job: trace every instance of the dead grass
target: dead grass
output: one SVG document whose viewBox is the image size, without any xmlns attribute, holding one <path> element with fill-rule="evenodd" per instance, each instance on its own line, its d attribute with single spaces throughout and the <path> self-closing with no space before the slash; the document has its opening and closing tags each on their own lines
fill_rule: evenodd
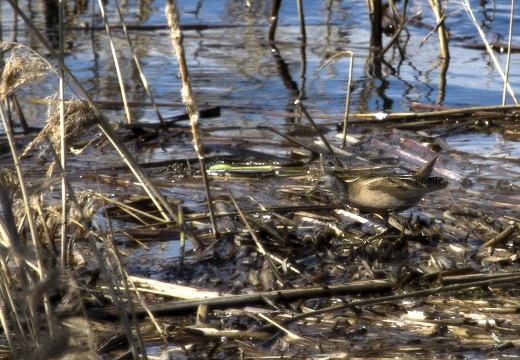
<svg viewBox="0 0 520 360">
<path fill-rule="evenodd" d="M 6 59 L 1 78 L 0 87 L 0 100 L 4 99 L 10 95 L 15 93 L 20 87 L 42 79 L 51 71 L 52 67 L 38 55 L 31 51 L 26 47 L 18 44 L 8 43 L 0 43 L 3 51 L 10 50 L 10 56 Z"/>
</svg>

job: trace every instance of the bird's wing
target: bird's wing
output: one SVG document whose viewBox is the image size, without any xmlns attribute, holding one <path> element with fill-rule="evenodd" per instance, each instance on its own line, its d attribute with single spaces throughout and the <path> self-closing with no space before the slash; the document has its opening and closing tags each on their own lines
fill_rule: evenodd
<svg viewBox="0 0 520 360">
<path fill-rule="evenodd" d="M 374 191 L 378 191 L 387 193 L 393 196 L 404 199 L 416 197 L 422 194 L 426 193 L 427 186 L 423 183 L 416 180 L 412 178 L 384 177 L 374 178 L 369 180 L 366 184 L 367 189 Z"/>
</svg>

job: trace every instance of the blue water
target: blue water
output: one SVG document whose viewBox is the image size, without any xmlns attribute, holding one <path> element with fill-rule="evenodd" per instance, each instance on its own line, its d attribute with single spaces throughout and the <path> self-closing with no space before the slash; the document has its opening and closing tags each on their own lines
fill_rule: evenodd
<svg viewBox="0 0 520 360">
<path fill-rule="evenodd" d="M 211 125 L 232 125 L 250 129 L 258 125 L 281 125 L 287 123 L 284 113 L 294 111 L 293 101 L 299 97 L 319 122 L 321 117 L 343 114 L 349 62 L 342 59 L 317 73 L 317 69 L 338 51 L 350 49 L 355 53 L 351 113 L 369 113 L 383 111 L 391 113 L 408 112 L 411 102 L 458 107 L 482 105 L 500 105 L 502 97 L 502 81 L 485 51 L 465 48 L 462 41 L 454 40 L 450 46 L 451 58 L 444 85 L 439 78 L 442 61 L 439 57 L 437 34 L 433 35 L 421 46 L 435 22 L 427 3 L 411 2 L 407 16 L 422 11 L 422 26 L 408 26 L 410 37 L 402 37 L 400 42 L 402 53 L 394 46 L 384 57 L 385 62 L 377 71 L 369 57 L 369 26 L 365 1 L 303 1 L 307 27 L 307 45 L 302 49 L 299 42 L 298 18 L 294 1 L 283 1 L 277 35 L 279 58 L 274 57 L 267 40 L 269 3 L 257 1 L 248 9 L 244 0 L 216 1 L 178 1 L 182 25 L 210 25 L 208 30 L 186 30 L 184 41 L 193 90 L 199 107 L 222 106 L 224 115 Z M 89 32 L 73 28 L 66 32 L 68 45 L 66 63 L 96 101 L 122 101 L 105 30 Z M 184 111 L 180 95 L 180 82 L 168 30 L 161 28 L 153 30 L 131 30 L 130 34 L 144 73 L 164 117 Z M 473 11 L 488 37 L 506 42 L 509 13 L 507 4 L 497 3 L 493 6 L 472 0 Z M 149 103 L 122 32 L 118 30 L 113 33 L 129 101 Z M 166 26 L 163 1 L 144 2 L 128 1 L 122 8 L 126 24 L 140 26 Z M 29 120 L 42 124 L 45 120 L 45 106 L 34 105 L 33 101 L 52 95 L 58 80 L 52 75 L 43 81 L 23 90 L 19 95 Z M 47 53 L 35 37 L 19 19 L 15 25 L 9 3 L 2 1 L 2 28 L 4 41 L 16 40 L 28 45 L 46 57 Z M 473 25 L 460 4 L 449 2 L 448 11 L 452 16 L 445 20 L 454 39 L 464 35 L 471 41 L 481 42 Z M 70 4 L 68 25 L 75 27 L 85 22 L 90 26 L 103 27 L 100 16 L 91 17 L 91 7 L 72 12 L 74 4 Z M 21 0 L 19 4 L 41 30 L 45 28 L 43 5 Z M 132 119 L 140 121 L 156 121 L 156 117 L 150 106 L 132 106 Z M 512 54 L 510 82 L 514 90 L 520 89 L 520 54 Z M 114 1 L 107 3 L 107 12 L 110 24 L 120 25 Z M 112 122 L 125 121 L 123 110 L 106 110 Z M 520 31 L 516 26 L 513 39 L 518 44 Z M 286 66 L 288 78 L 281 77 L 281 65 Z M 505 54 L 497 54 L 500 63 L 505 66 Z M 97 1 L 90 4 L 98 14 Z"/>
</svg>

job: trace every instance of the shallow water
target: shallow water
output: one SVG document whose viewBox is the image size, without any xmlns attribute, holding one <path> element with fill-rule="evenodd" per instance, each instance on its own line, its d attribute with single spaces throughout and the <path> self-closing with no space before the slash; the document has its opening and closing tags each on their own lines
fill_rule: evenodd
<svg viewBox="0 0 520 360">
<path fill-rule="evenodd" d="M 438 45 L 434 34 L 421 48 L 419 43 L 430 33 L 428 28 L 409 25 L 410 37 L 402 45 L 404 57 L 394 48 L 385 55 L 386 66 L 380 67 L 381 76 L 373 76 L 377 69 L 369 65 L 368 52 L 369 25 L 364 1 L 346 2 L 309 1 L 304 3 L 307 25 L 307 44 L 302 53 L 299 43 L 298 21 L 294 3 L 285 1 L 282 7 L 277 37 L 280 54 L 278 65 L 283 61 L 288 67 L 291 84 L 284 83 L 277 70 L 277 61 L 266 41 L 269 8 L 265 3 L 255 2 L 250 10 L 246 8 L 243 1 L 178 1 L 183 26 L 206 25 L 215 26 L 206 30 L 185 30 L 185 43 L 193 87 L 201 107 L 205 104 L 279 111 L 291 105 L 298 93 L 302 93 L 307 107 L 315 113 L 343 114 L 346 80 L 348 76 L 348 60 L 341 60 L 316 74 L 317 68 L 336 52 L 349 49 L 355 52 L 354 81 L 351 110 L 355 112 L 406 112 L 412 101 L 451 107 L 501 104 L 502 84 L 485 51 L 462 48 L 463 41 L 453 40 L 450 47 L 451 56 L 445 90 L 439 89 L 439 70 Z M 105 33 L 100 19 L 96 17 L 93 25 L 98 29 L 92 32 L 74 28 L 67 32 L 69 47 L 66 62 L 97 101 L 121 99 Z M 182 108 L 179 93 L 180 86 L 170 40 L 166 28 L 152 31 L 131 29 L 132 39 L 145 74 L 158 101 L 172 105 L 163 107 L 165 117 Z M 140 27 L 165 25 L 163 2 L 159 1 L 143 4 L 130 1 L 123 5 L 126 22 Z M 116 30 L 114 35 L 130 101 L 147 101 L 122 33 Z M 493 11 L 474 2 L 474 11 L 479 20 L 486 25 L 489 38 L 507 40 L 507 6 L 498 3 Z M 15 40 L 28 44 L 42 54 L 46 53 L 20 20 L 14 25 L 10 5 L 3 1 L 3 40 Z M 480 43 L 475 30 L 460 5 L 451 2 L 449 12 L 460 11 L 446 21 L 454 38 L 465 36 Z M 242 125 L 267 121 L 272 124 L 284 120 L 263 117 L 253 110 L 239 116 L 224 116 L 218 121 Z M 20 5 L 42 28 L 45 10 L 21 0 Z M 434 26 L 431 12 L 423 2 L 415 1 L 409 8 L 411 14 L 423 9 L 422 25 Z M 75 27 L 85 22 L 92 26 L 89 8 L 85 8 L 76 15 L 70 15 L 69 24 Z M 520 57 L 515 54 L 512 58 L 510 79 L 513 89 L 520 87 L 520 75 L 515 70 L 520 66 Z M 149 107 L 133 107 L 133 120 L 154 120 L 155 116 Z M 25 93 L 26 99 L 42 97 L 41 89 L 48 93 L 50 82 Z M 108 2 L 107 13 L 111 24 L 119 25 L 113 2 Z M 113 113 L 114 121 L 125 119 L 120 111 Z M 497 54 L 501 63 L 505 65 L 505 55 Z"/>
<path fill-rule="evenodd" d="M 411 102 L 457 107 L 500 104 L 502 96 L 501 78 L 484 51 L 463 47 L 469 42 L 481 43 L 474 28 L 460 4 L 450 3 L 447 23 L 453 38 L 450 45 L 451 58 L 444 85 L 439 76 L 443 62 L 439 60 L 437 37 L 434 33 L 421 47 L 435 21 L 425 2 L 415 1 L 410 4 L 408 17 L 422 10 L 422 22 L 408 25 L 409 37 L 401 37 L 401 54 L 395 46 L 384 57 L 385 62 L 377 67 L 369 56 L 369 25 L 364 1 L 309 1 L 304 4 L 307 29 L 307 46 L 301 47 L 295 4 L 285 1 L 282 7 L 275 49 L 267 41 L 269 6 L 262 2 L 254 2 L 249 10 L 243 1 L 179 1 L 182 25 L 186 28 L 184 42 L 193 91 L 200 109 L 215 106 L 223 108 L 221 117 L 201 120 L 206 136 L 218 143 L 235 145 L 239 142 L 254 143 L 255 139 L 274 146 L 262 151 L 287 155 L 290 149 L 279 148 L 280 137 L 262 127 L 277 127 L 285 131 L 301 120 L 290 115 L 296 112 L 294 100 L 300 98 L 318 123 L 327 125 L 333 134 L 335 124 L 343 116 L 349 59 L 341 59 L 318 72 L 318 68 L 339 51 L 349 49 L 355 53 L 351 103 L 351 113 L 371 113 L 383 111 L 389 113 L 409 112 Z M 94 100 L 104 106 L 105 112 L 113 124 L 126 121 L 107 36 L 100 16 L 90 17 L 90 6 L 98 7 L 95 2 L 80 10 L 73 2 L 68 9 L 66 63 Z M 129 1 L 122 7 L 134 47 L 147 80 L 164 117 L 185 112 L 180 96 L 181 85 L 165 19 L 163 2 L 158 1 L 145 3 Z M 118 54 L 133 121 L 157 122 L 157 117 L 151 107 L 121 30 L 113 29 L 113 41 Z M 519 158 L 520 143 L 504 140 L 500 133 L 483 134 L 470 130 L 446 137 L 448 144 L 469 154 L 494 157 L 489 165 L 498 166 L 500 157 Z M 21 89 L 18 96 L 30 125 L 44 126 L 46 107 L 35 102 L 53 94 L 57 88 L 57 77 L 52 73 L 32 86 Z M 507 6 L 499 4 L 492 8 L 485 4 L 473 2 L 473 9 L 479 22 L 485 25 L 486 36 L 493 40 L 507 41 L 508 15 Z M 15 23 L 9 3 L 2 2 L 2 39 L 27 44 L 49 60 L 49 55 L 19 18 Z M 185 135 L 180 141 L 170 141 L 164 147 L 135 153 L 140 163 L 195 157 L 189 137 Z M 20 5 L 40 29 L 46 29 L 44 14 L 50 13 L 41 5 L 20 0 Z M 93 156 L 87 166 L 97 168 L 120 163 L 118 156 L 105 153 L 103 157 Z M 510 81 L 513 89 L 520 88 L 520 54 L 512 54 Z M 107 11 L 110 24 L 120 25 L 113 2 L 108 2 Z M 372 126 L 372 136 L 384 138 L 385 124 Z M 497 53 L 500 63 L 505 64 L 505 55 Z M 507 165 L 515 172 L 520 172 L 515 163 Z M 47 31 L 46 38 L 53 41 L 52 32 Z M 89 30 L 79 27 L 84 22 L 88 24 Z M 513 40 L 520 40 L 515 29 Z"/>
</svg>

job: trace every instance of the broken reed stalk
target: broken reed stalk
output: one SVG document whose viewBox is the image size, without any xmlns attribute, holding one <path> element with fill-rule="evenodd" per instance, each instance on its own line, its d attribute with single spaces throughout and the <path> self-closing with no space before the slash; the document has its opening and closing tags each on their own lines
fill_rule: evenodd
<svg viewBox="0 0 520 360">
<path fill-rule="evenodd" d="M 119 62 L 115 48 L 112 35 L 110 26 L 107 19 L 103 2 L 103 0 L 98 0 L 98 3 L 103 20 L 105 24 L 105 27 L 107 34 L 116 72 L 120 88 L 123 103 L 128 124 L 132 123 L 130 112 L 128 105 L 124 83 L 119 65 Z"/>
<path fill-rule="evenodd" d="M 147 193 L 165 220 L 168 221 L 172 218 L 178 223 L 177 215 L 170 204 L 156 187 L 154 183 L 150 181 L 148 177 L 113 129 L 105 115 L 99 110 L 83 86 L 73 74 L 46 39 L 25 14 L 16 3 L 16 0 L 7 0 L 14 11 L 33 32 L 36 37 L 50 54 L 67 76 L 67 83 L 72 91 L 77 91 L 83 97 L 83 101 L 88 104 L 99 120 L 100 127 L 123 160 L 136 177 L 138 181 L 143 184 L 143 188 Z M 202 246 L 201 242 L 194 236 L 190 233 L 190 240 L 196 248 Z"/>
<path fill-rule="evenodd" d="M 25 134 L 29 132 L 29 127 L 28 125 L 22 109 L 17 99 L 16 94 L 13 94 L 9 97 L 12 102 L 19 119 L 20 125 L 22 128 L 23 133 Z"/>
<path fill-rule="evenodd" d="M 414 14 L 408 18 L 406 18 L 405 13 L 407 4 L 406 0 L 403 5 L 403 17 L 402 15 L 400 24 L 395 33 L 381 51 L 379 55 L 381 58 L 385 54 L 398 39 L 402 31 L 407 29 L 407 27 L 408 23 L 414 19 L 422 14 L 422 11 L 420 11 L 415 14 Z"/>
<path fill-rule="evenodd" d="M 163 121 L 164 121 L 162 116 L 151 92 L 147 81 L 145 76 L 143 72 L 138 58 L 128 33 L 127 28 L 122 15 L 119 4 L 117 0 L 115 0 L 116 7 L 120 20 L 129 48 L 132 54 L 133 58 L 141 79 L 143 86 L 151 102 L 151 104 L 155 112 L 162 127 Z"/>
<path fill-rule="evenodd" d="M 481 248 L 485 249 L 486 248 L 491 247 L 495 247 L 506 241 L 515 231 L 513 227 L 511 226 L 509 227 L 508 227 L 492 239 L 481 245 Z"/>
<path fill-rule="evenodd" d="M 349 116 L 354 119 L 381 122 L 386 121 L 423 119 L 440 118 L 445 121 L 447 116 L 466 117 L 470 114 L 477 112 L 500 112 L 502 113 L 509 110 L 513 111 L 520 110 L 520 106 L 518 105 L 508 105 L 504 106 L 500 105 L 484 106 L 480 106 L 461 108 L 428 112 L 412 113 L 392 113 L 394 114 L 380 113 L 352 114 Z"/>
<path fill-rule="evenodd" d="M 24 341 L 24 337 L 18 337 L 17 331 L 17 327 L 12 325 L 12 321 L 8 321 L 7 311 L 12 314 L 12 313 L 5 304 L 0 308 L 0 322 L 3 329 L 9 329 L 5 334 L 9 348 L 12 349 L 20 349 L 22 354 L 24 358 L 29 358 L 30 354 L 28 350 L 29 346 L 27 341 Z M 3 273 L 0 277 L 2 281 L 2 285 L 0 287 L 6 286 L 8 283 L 7 279 L 3 278 Z M 7 287 L 1 289 L 0 292 L 3 294 L 7 293 L 11 290 Z M 18 340 L 15 344 L 13 337 L 13 332 Z M 7 268 L 7 266 L 2 266 L 2 270 Z M 2 259 L 2 265 L 6 265 L 5 264 Z"/>
<path fill-rule="evenodd" d="M 273 326 L 277 328 L 288 336 L 290 341 L 300 340 L 302 338 L 289 330 L 273 320 L 261 313 L 258 313 L 259 318 L 260 317 Z"/>
<path fill-rule="evenodd" d="M 271 4 L 270 16 L 269 20 L 270 24 L 268 34 L 268 40 L 270 41 L 274 41 L 275 39 L 275 35 L 277 27 L 279 11 L 281 4 L 282 0 L 273 0 Z"/>
<path fill-rule="evenodd" d="M 513 34 L 514 14 L 514 6 L 515 0 L 511 0 L 510 21 L 508 35 L 508 47 L 506 64 L 505 75 L 502 100 L 502 105 L 505 105 L 506 99 L 507 87 L 509 75 L 510 65 L 511 54 L 512 38 Z"/>
<path fill-rule="evenodd" d="M 439 41 L 441 56 L 444 60 L 449 60 L 450 57 L 448 43 L 448 35 L 445 24 L 446 13 L 446 9 L 443 9 L 441 5 L 440 0 L 429 0 L 429 2 L 436 19 Z"/>
<path fill-rule="evenodd" d="M 344 149 L 346 147 L 346 143 L 348 122 L 349 111 L 351 88 L 351 83 L 353 74 L 354 56 L 354 52 L 347 50 L 337 53 L 333 56 L 323 65 L 318 68 L 315 72 L 316 74 L 320 71 L 325 67 L 334 61 L 338 58 L 344 56 L 349 56 L 350 58 L 349 73 L 346 96 L 344 118 L 343 123 L 342 145 Z"/>
<path fill-rule="evenodd" d="M 293 103 L 298 106 L 299 111 L 302 112 L 309 121 L 323 142 L 329 152 L 330 155 L 333 159 L 335 164 L 339 167 L 344 167 L 339 159 L 335 154 L 334 150 L 333 150 L 323 134 L 306 109 L 300 100 L 297 100 Z"/>
<path fill-rule="evenodd" d="M 180 26 L 180 17 L 177 6 L 176 0 L 166 0 L 165 13 L 170 31 L 170 35 L 173 47 L 175 51 L 179 67 L 179 71 L 183 87 L 181 91 L 183 103 L 186 105 L 190 119 L 193 138 L 193 142 L 194 148 L 198 156 L 201 169 L 201 174 L 203 179 L 211 225 L 214 235 L 216 241 L 219 237 L 219 235 L 214 213 L 213 203 L 206 171 L 205 160 L 203 151 L 202 136 L 199 124 L 199 117 L 191 88 L 183 44 L 183 35 Z"/>
<path fill-rule="evenodd" d="M 510 95 L 514 102 L 518 105 L 519 103 L 514 92 L 510 84 L 507 80 L 503 71 L 496 57 L 492 48 L 487 40 L 485 35 L 483 31 L 477 21 L 473 13 L 470 5 L 468 0 L 463 0 L 462 3 L 466 12 L 477 30 L 485 46 L 488 53 L 493 61 L 494 66 L 498 71 L 501 76 Z"/>
<path fill-rule="evenodd" d="M 161 327 L 153 313 L 149 309 L 146 304 L 146 300 L 143 297 L 141 293 L 145 291 L 138 290 L 131 276 L 130 277 L 126 271 L 124 271 L 125 275 L 125 280 L 130 283 L 133 291 L 138 299 L 140 304 L 147 313 L 148 316 L 159 334 L 165 345 L 169 344 L 167 336 L 165 332 Z M 135 309 L 132 305 L 132 313 L 133 319 L 136 325 L 136 329 L 140 327 L 137 321 L 139 321 L 137 316 L 135 312 Z M 141 348 L 144 349 L 144 346 Z M 144 353 L 144 351 L 141 352 Z"/>
</svg>

